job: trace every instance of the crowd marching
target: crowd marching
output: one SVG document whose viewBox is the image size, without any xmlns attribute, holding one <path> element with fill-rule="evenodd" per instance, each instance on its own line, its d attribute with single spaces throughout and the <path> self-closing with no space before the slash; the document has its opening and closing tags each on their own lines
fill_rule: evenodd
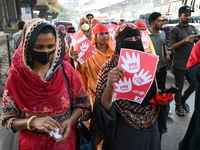
<svg viewBox="0 0 200 150">
<path fill-rule="evenodd" d="M 174 98 L 175 102 L 175 115 L 184 117 L 186 113 L 190 111 L 190 106 L 186 103 L 191 94 L 196 90 L 195 105 L 195 109 L 185 136 L 181 142 L 180 140 L 179 150 L 193 150 L 200 149 L 200 132 L 199 128 L 200 124 L 199 91 L 200 67 L 199 38 L 198 33 L 194 26 L 188 24 L 193 11 L 190 7 L 185 5 L 179 8 L 178 12 L 178 16 L 180 20 L 179 24 L 171 28 L 167 26 L 168 17 L 157 12 L 151 13 L 148 19 L 148 25 L 144 22 L 140 21 L 133 23 L 129 23 L 122 20 L 118 24 L 114 22 L 107 25 L 101 23 L 92 14 L 88 14 L 79 20 L 78 31 L 72 25 L 68 26 L 60 24 L 57 27 L 46 21 L 39 18 L 32 19 L 27 22 L 19 21 L 18 26 L 19 31 L 13 35 L 13 48 L 16 49 L 12 59 L 12 64 L 9 70 L 9 74 L 5 84 L 2 105 L 2 114 L 1 118 L 3 126 L 13 132 L 19 131 L 19 150 L 77 150 L 78 138 L 76 132 L 76 126 L 78 121 L 88 121 L 88 128 L 91 132 L 94 138 L 93 143 L 95 150 L 161 150 L 161 144 L 162 134 L 167 133 L 167 116 L 173 114 L 170 110 L 170 103 Z M 175 80 L 175 86 L 170 89 L 166 90 L 166 86 L 167 66 L 171 64 Z M 186 79 L 189 85 L 184 92 L 183 90 L 184 82 Z"/>
</svg>

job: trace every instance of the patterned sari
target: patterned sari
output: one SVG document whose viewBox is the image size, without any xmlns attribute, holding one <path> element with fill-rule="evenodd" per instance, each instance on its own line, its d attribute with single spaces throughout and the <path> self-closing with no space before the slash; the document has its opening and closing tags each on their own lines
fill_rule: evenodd
<svg viewBox="0 0 200 150">
<path fill-rule="evenodd" d="M 69 118 L 73 109 L 77 107 L 83 109 L 84 115 L 79 119 L 84 120 L 89 119 L 91 107 L 89 101 L 89 99 L 83 86 L 76 72 L 68 62 L 62 61 L 65 53 L 64 45 L 64 41 L 60 35 L 60 32 L 52 25 L 47 23 L 43 20 L 37 18 L 29 21 L 26 25 L 26 27 L 23 33 L 23 38 L 21 43 L 14 55 L 12 61 L 12 65 L 9 71 L 9 75 L 6 82 L 2 103 L 2 109 L 3 113 L 1 117 L 2 125 L 13 132 L 17 132 L 12 129 L 12 124 L 16 118 L 25 118 L 34 115 L 39 117 L 44 116 L 49 116 L 58 121 L 61 122 Z M 32 60 L 27 47 L 33 46 L 34 41 L 42 28 L 46 26 L 52 26 L 56 32 L 56 49 L 53 55 L 52 64 L 48 71 L 44 80 L 32 69 Z M 64 143 L 57 143 L 55 139 L 44 133 L 37 130 L 32 131 L 28 130 L 21 130 L 19 134 L 19 150 L 76 150 L 76 137 L 75 126 L 72 126 L 69 137 L 67 139 Z M 65 81 L 64 74 L 65 74 L 70 88 L 69 92 Z"/>
</svg>

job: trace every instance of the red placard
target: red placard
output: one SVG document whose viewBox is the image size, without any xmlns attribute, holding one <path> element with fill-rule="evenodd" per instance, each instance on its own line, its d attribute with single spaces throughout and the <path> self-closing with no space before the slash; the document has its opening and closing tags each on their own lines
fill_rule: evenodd
<svg viewBox="0 0 200 150">
<path fill-rule="evenodd" d="M 72 39 L 74 34 L 76 33 L 67 33 L 68 37 L 70 37 Z"/>
<path fill-rule="evenodd" d="M 72 41 L 72 45 L 74 46 L 74 50 L 78 53 L 79 59 L 78 57 L 78 61 L 82 64 L 93 55 L 97 53 L 96 49 L 95 48 L 92 44 L 87 38 L 83 32 L 81 32 L 83 31 L 79 29 L 76 33 L 74 33 Z"/>
<path fill-rule="evenodd" d="M 106 27 L 108 27 L 108 30 L 110 34 L 112 41 L 113 45 L 116 46 L 115 41 L 115 36 L 118 26 L 114 24 L 110 24 Z"/>
<path fill-rule="evenodd" d="M 146 31 L 140 31 L 141 38 L 143 46 L 145 52 L 149 52 L 149 45 L 148 36 L 148 32 Z"/>
<path fill-rule="evenodd" d="M 125 99 L 136 102 L 141 104 L 142 102 L 153 82 L 158 61 L 158 56 L 143 52 L 135 50 L 127 49 L 123 49 L 122 47 L 119 60 L 118 67 L 122 68 L 125 72 L 119 81 L 115 83 L 114 91 L 112 99 L 114 101 L 118 99 Z"/>
</svg>

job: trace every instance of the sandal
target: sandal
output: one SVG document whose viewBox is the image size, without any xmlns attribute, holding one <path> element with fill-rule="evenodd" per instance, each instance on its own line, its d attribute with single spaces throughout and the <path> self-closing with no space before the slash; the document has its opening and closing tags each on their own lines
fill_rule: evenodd
<svg viewBox="0 0 200 150">
<path fill-rule="evenodd" d="M 187 113 L 190 112 L 190 108 L 188 104 L 187 103 L 183 103 L 182 106 L 182 107 Z"/>
<path fill-rule="evenodd" d="M 185 111 L 182 107 L 178 107 L 176 110 L 176 114 L 180 116 L 185 116 Z"/>
</svg>

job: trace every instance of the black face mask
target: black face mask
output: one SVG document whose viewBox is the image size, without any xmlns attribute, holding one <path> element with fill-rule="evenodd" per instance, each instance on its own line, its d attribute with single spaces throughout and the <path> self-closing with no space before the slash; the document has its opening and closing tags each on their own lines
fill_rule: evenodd
<svg viewBox="0 0 200 150">
<path fill-rule="evenodd" d="M 38 52 L 34 50 L 31 50 L 30 52 L 33 59 L 42 64 L 45 65 L 51 60 L 53 53 L 54 55 L 55 50 L 49 51 L 51 52 Z"/>
<path fill-rule="evenodd" d="M 121 41 L 121 45 L 120 43 L 118 48 L 117 49 L 119 55 L 120 53 L 121 48 L 123 48 L 132 49 L 140 51 L 144 51 L 144 50 L 141 39 L 140 39 L 136 41 Z"/>
</svg>

